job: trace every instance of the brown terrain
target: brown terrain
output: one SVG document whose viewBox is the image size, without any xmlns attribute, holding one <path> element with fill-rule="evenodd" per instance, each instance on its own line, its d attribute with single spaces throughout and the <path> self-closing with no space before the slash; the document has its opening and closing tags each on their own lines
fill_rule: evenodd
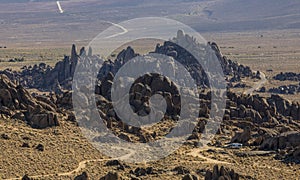
<svg viewBox="0 0 300 180">
<path fill-rule="evenodd" d="M 230 112 L 225 111 L 224 121 L 221 126 L 213 141 L 204 147 L 194 147 L 201 135 L 203 123 L 199 123 L 198 129 L 180 149 L 159 161 L 135 164 L 117 161 L 105 156 L 89 143 L 82 135 L 74 119 L 71 110 L 71 96 L 66 90 L 51 89 L 56 93 L 39 92 L 39 86 L 44 86 L 46 90 L 48 85 L 38 85 L 27 90 L 14 84 L 13 81 L 26 85 L 26 78 L 24 74 L 16 78 L 24 78 L 23 81 L 13 79 L 9 80 L 5 75 L 1 75 L 1 96 L 4 92 L 5 88 L 18 94 L 15 101 L 12 94 L 11 99 L 2 97 L 0 129 L 1 127 L 1 158 L 0 169 L 2 179 L 17 179 L 23 177 L 26 173 L 30 178 L 39 179 L 72 179 L 84 172 L 82 176 L 87 174 L 90 179 L 98 179 L 106 175 L 113 179 L 117 177 L 125 179 L 189 179 L 194 176 L 200 179 L 205 177 L 209 179 L 222 174 L 227 177 L 245 179 L 296 179 L 300 176 L 299 172 L 299 127 L 299 104 L 294 105 L 298 110 L 288 109 L 295 107 L 286 104 L 291 102 L 298 94 L 283 96 L 291 101 L 274 96 L 270 97 L 270 93 L 264 93 L 252 92 L 259 95 L 258 97 L 242 95 L 246 88 L 231 88 L 231 93 L 227 94 Z M 234 42 L 223 44 L 226 35 L 233 40 L 233 34 L 226 34 L 220 41 L 222 54 L 246 64 L 251 68 L 266 73 L 267 82 L 262 86 L 269 87 L 289 83 L 274 80 L 272 76 L 281 71 L 275 64 L 279 66 L 281 62 L 275 59 L 269 66 L 267 62 L 260 66 L 255 58 L 263 51 L 254 46 L 243 49 Z M 122 134 L 132 141 L 143 142 L 155 138 L 141 132 L 131 133 L 125 129 L 120 129 L 118 123 L 113 120 L 110 124 L 114 132 L 118 135 Z M 293 53 L 288 47 L 281 54 L 287 61 L 292 63 L 297 61 L 297 53 Z M 268 61 L 277 53 L 262 40 L 261 47 L 269 50 L 270 55 L 262 58 L 261 62 Z M 106 94 L 106 87 L 101 86 L 98 93 L 104 103 L 109 105 L 109 99 Z M 226 144 L 232 142 L 239 142 L 245 145 L 239 149 L 232 149 L 224 148 Z M 241 82 L 251 85 L 260 80 L 249 77 L 242 77 Z M 275 105 L 275 111 L 264 110 L 269 108 L 271 101 L 282 103 L 286 105 Z M 282 70 L 286 72 L 300 72 L 296 65 Z M 280 138 L 281 136 L 285 137 L 284 143 L 278 146 L 272 138 Z M 251 33 L 246 33 L 246 38 L 249 42 L 266 37 L 249 37 Z M 73 46 L 70 62 L 78 58 Z M 202 117 L 199 122 L 204 122 L 207 115 L 203 110 Z M 159 139 L 161 129 L 149 129 L 156 132 Z M 69 84 L 60 82 L 62 88 L 67 88 Z M 240 134 L 236 132 L 246 128 L 249 132 L 247 136 L 246 130 Z M 6 67 L 14 66 L 16 62 L 10 62 Z M 23 93 L 27 94 L 26 98 L 18 99 Z M 104 118 L 110 113 L 103 109 Z M 218 41 L 218 33 L 211 40 Z M 203 94 L 204 102 L 210 97 Z M 270 114 L 270 119 L 266 120 L 266 112 Z M 124 53 L 132 53 L 129 48 Z M 163 123 L 167 128 L 171 123 Z M 35 63 L 27 60 L 28 65 Z M 47 119 L 41 119 L 45 113 Z M 172 122 L 172 118 L 163 120 Z M 268 69 L 272 69 L 272 72 L 267 73 Z M 260 105 L 263 101 L 267 105 Z M 228 173 L 233 169 L 235 173 Z M 135 56 L 133 52 L 129 57 Z M 217 169 L 217 164 L 222 171 Z M 286 134 L 295 133 L 290 135 L 283 135 Z M 246 115 L 248 110 L 250 114 Z"/>
<path fill-rule="evenodd" d="M 88 1 L 84 6 L 78 1 L 60 1 L 66 13 L 58 14 L 51 1 L 0 4 L 1 25 L 0 29 L 4 34 L 0 38 L 0 179 L 73 179 L 78 180 L 95 179 L 108 180 L 131 179 L 173 179 L 192 180 L 203 179 L 208 180 L 233 179 L 300 179 L 300 34 L 296 2 L 288 1 L 283 9 L 273 1 L 266 0 L 267 5 L 276 4 L 268 9 L 277 13 L 271 16 L 266 8 L 261 12 L 256 0 L 253 6 L 258 8 L 244 7 L 240 12 L 238 4 L 234 8 L 231 3 L 240 4 L 232 0 L 228 5 L 221 0 L 211 2 L 204 0 L 202 4 L 195 1 L 179 1 L 175 3 L 155 1 L 151 2 L 125 1 L 121 4 L 118 0 L 110 1 Z M 170 132 L 180 117 L 180 106 L 183 101 L 177 100 L 180 96 L 177 87 L 169 78 L 156 74 L 147 74 L 134 81 L 129 93 L 131 109 L 138 115 L 148 115 L 150 110 L 149 100 L 151 95 L 160 94 L 166 99 L 167 110 L 160 122 L 150 127 L 139 128 L 124 122 L 115 112 L 110 94 L 116 72 L 127 62 L 140 54 L 147 56 L 148 51 L 169 56 L 170 60 L 181 62 L 198 84 L 200 109 L 190 109 L 199 112 L 196 126 L 179 149 L 167 156 L 156 161 L 133 163 L 132 157 L 140 152 L 130 148 L 119 149 L 124 154 L 118 159 L 109 157 L 95 147 L 84 133 L 87 129 L 79 127 L 80 123 L 78 117 L 84 117 L 93 123 L 94 119 L 88 119 L 91 110 L 82 108 L 79 115 L 74 113 L 73 101 L 79 101 L 72 95 L 72 81 L 76 66 L 91 62 L 92 58 L 101 59 L 86 48 L 77 48 L 86 46 L 100 31 L 108 27 L 110 22 L 96 19 L 99 9 L 103 18 L 114 22 L 141 16 L 149 8 L 153 8 L 149 14 L 170 17 L 185 22 L 198 30 L 207 41 L 216 43 L 207 44 L 214 52 L 224 71 L 227 85 L 226 104 L 222 121 L 212 140 L 204 144 L 203 133 L 210 130 L 205 124 L 212 121 L 209 117 L 214 105 L 211 99 L 213 95 L 222 96 L 221 92 L 210 91 L 206 77 L 201 67 L 189 53 L 174 43 L 182 41 L 195 45 L 189 35 L 183 36 L 180 31 L 172 41 L 143 40 L 124 45 L 115 51 L 101 69 L 94 89 L 97 111 L 106 127 L 121 139 L 131 143 L 145 143 L 157 141 Z M 261 19 L 254 24 L 242 11 L 248 8 L 253 11 L 253 18 Z M 90 132 L 95 142 L 102 142 L 103 138 L 96 129 Z M 83 106 L 92 99 L 84 94 L 79 99 Z M 229 148 L 230 143 L 242 144 L 241 148 Z M 239 12 L 240 19 L 235 21 L 232 16 Z M 286 15 L 286 7 L 290 7 L 290 13 Z M 228 11 L 233 10 L 222 17 L 224 11 Z M 178 10 L 178 6 L 189 7 Z M 195 24 L 199 17 L 201 22 Z M 228 29 L 222 30 L 228 24 Z M 211 27 L 215 31 L 208 31 Z"/>
</svg>

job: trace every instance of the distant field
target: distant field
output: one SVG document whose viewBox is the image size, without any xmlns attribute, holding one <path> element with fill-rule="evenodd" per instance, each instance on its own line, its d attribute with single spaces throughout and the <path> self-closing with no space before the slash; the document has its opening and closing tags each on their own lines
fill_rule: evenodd
<svg viewBox="0 0 300 180">
<path fill-rule="evenodd" d="M 272 72 L 268 72 L 266 76 L 270 76 L 282 72 L 291 71 L 300 73 L 300 48 L 299 44 L 300 40 L 300 30 L 276 30 L 272 31 L 266 31 L 244 32 L 220 33 L 207 33 L 201 34 L 209 41 L 214 41 L 218 44 L 221 49 L 222 53 L 231 59 L 241 63 L 245 65 L 249 65 L 252 69 L 256 70 L 260 70 L 265 72 L 268 70 L 272 70 Z"/>
<path fill-rule="evenodd" d="M 8 48 L 10 49 L 0 49 L 0 68 L 1 70 L 9 68 L 16 70 L 18 70 L 25 65 L 31 65 L 38 64 L 42 62 L 43 62 L 49 65 L 54 66 L 56 62 L 62 60 L 64 56 L 65 55 L 69 55 L 70 53 L 70 48 L 59 48 L 39 49 L 20 49 L 18 48 L 14 49 Z M 19 59 L 24 58 L 24 62 L 9 62 L 10 59 L 14 59 L 15 58 Z"/>
<path fill-rule="evenodd" d="M 268 72 L 267 77 L 278 73 L 282 71 L 287 71 L 300 72 L 300 48 L 299 44 L 300 40 L 300 30 L 279 30 L 277 31 L 263 31 L 247 32 L 213 33 L 201 33 L 206 40 L 217 42 L 223 54 L 233 60 L 249 66 L 256 70 L 260 70 L 265 72 L 268 70 L 273 70 L 272 72 Z M 70 55 L 71 48 L 71 44 L 66 45 L 62 44 L 58 44 L 59 49 L 52 46 L 31 47 L 25 48 L 14 48 L 0 49 L 0 60 L 5 61 L 14 58 L 20 58 L 24 57 L 25 61 L 21 62 L 7 63 L 9 62 L 0 62 L 0 69 L 11 68 L 16 69 L 25 65 L 33 65 L 37 63 L 44 62 L 50 65 L 54 65 L 58 61 L 62 59 L 64 55 Z M 117 51 L 130 45 L 140 54 L 144 54 L 155 49 L 155 45 L 162 42 L 151 40 L 140 41 L 125 45 L 121 47 Z M 77 50 L 89 43 L 77 43 Z"/>
</svg>

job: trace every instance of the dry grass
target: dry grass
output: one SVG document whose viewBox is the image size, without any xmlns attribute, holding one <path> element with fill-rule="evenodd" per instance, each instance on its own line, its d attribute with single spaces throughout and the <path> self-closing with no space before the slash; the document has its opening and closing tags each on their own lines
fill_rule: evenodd
<svg viewBox="0 0 300 180">
<path fill-rule="evenodd" d="M 103 176 L 109 171 L 116 170 L 122 175 L 129 177 L 129 170 L 139 167 L 154 167 L 155 171 L 162 170 L 166 172 L 156 175 L 150 175 L 151 179 L 181 179 L 181 175 L 176 174 L 171 170 L 177 166 L 184 166 L 194 173 L 202 169 L 211 169 L 216 162 L 229 168 L 233 169 L 241 175 L 248 176 L 259 179 L 296 179 L 300 176 L 299 165 L 291 164 L 286 164 L 274 159 L 272 155 L 264 157 L 236 157 L 235 152 L 242 152 L 250 150 L 250 148 L 245 148 L 238 150 L 210 147 L 203 149 L 194 148 L 189 145 L 185 145 L 169 156 L 156 162 L 152 162 L 145 164 L 126 164 L 132 167 L 124 171 L 115 169 L 118 167 L 109 167 L 105 166 L 108 158 L 103 155 L 92 146 L 81 134 L 80 129 L 71 123 L 61 120 L 61 126 L 42 130 L 35 130 L 20 122 L 12 120 L 0 120 L 0 132 L 8 135 L 12 139 L 8 140 L 0 139 L 1 143 L 0 174 L 2 179 L 16 178 L 27 174 L 38 179 L 72 179 L 83 171 L 87 171 L 91 179 L 98 179 Z M 40 143 L 45 146 L 45 151 L 41 152 L 36 150 L 35 146 Z M 20 146 L 26 141 L 31 147 L 26 149 Z M 88 161 L 80 166 L 82 167 L 78 169 L 80 161 Z M 212 148 L 216 153 L 206 151 Z M 79 171 L 71 173 L 74 169 Z M 67 173 L 71 174 L 62 175 L 61 173 Z M 29 138 L 29 140 L 24 140 L 24 138 Z M 201 177 L 204 175 L 197 174 Z"/>
<path fill-rule="evenodd" d="M 56 62 L 57 62 L 63 59 L 64 55 L 69 55 L 71 50 L 71 46 L 68 48 L 56 48 L 34 49 L 24 49 L 14 48 L 0 49 L 0 70 L 10 68 L 14 70 L 20 70 L 20 68 L 26 65 L 27 66 L 37 64 L 43 62 L 49 65 L 54 66 Z M 15 58 L 24 58 L 24 62 L 9 62 L 10 59 L 14 59 Z"/>
</svg>

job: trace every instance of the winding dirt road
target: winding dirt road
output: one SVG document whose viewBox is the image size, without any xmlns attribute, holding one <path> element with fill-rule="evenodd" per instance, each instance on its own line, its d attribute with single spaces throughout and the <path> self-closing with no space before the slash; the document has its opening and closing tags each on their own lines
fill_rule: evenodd
<svg viewBox="0 0 300 180">
<path fill-rule="evenodd" d="M 105 38 L 107 39 L 119 36 L 120 35 L 126 34 L 128 31 L 127 29 L 122 26 L 118 24 L 113 23 L 113 22 L 108 21 L 104 21 L 106 22 L 113 25 L 114 26 L 115 26 L 121 29 L 123 32 L 117 33 L 107 37 Z"/>
</svg>

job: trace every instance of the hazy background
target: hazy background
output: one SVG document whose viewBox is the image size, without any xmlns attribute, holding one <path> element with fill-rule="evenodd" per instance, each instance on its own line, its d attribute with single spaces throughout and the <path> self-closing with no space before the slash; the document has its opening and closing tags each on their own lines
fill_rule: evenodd
<svg viewBox="0 0 300 180">
<path fill-rule="evenodd" d="M 107 21 L 116 23 L 133 18 L 141 17 L 154 16 L 166 17 L 178 20 L 194 28 L 201 33 L 210 32 L 233 32 L 256 31 L 267 31 L 289 29 L 298 29 L 300 26 L 300 1 L 296 0 L 200 0 L 153 0 L 150 2 L 146 0 L 70 0 L 60 1 L 65 13 L 60 14 L 55 1 L 51 0 L 0 0 L 0 30 L 1 32 L 0 41 L 2 45 L 18 47 L 28 47 L 28 45 L 40 47 L 43 46 L 68 46 L 72 43 L 87 43 L 99 33 L 110 25 Z"/>
</svg>

